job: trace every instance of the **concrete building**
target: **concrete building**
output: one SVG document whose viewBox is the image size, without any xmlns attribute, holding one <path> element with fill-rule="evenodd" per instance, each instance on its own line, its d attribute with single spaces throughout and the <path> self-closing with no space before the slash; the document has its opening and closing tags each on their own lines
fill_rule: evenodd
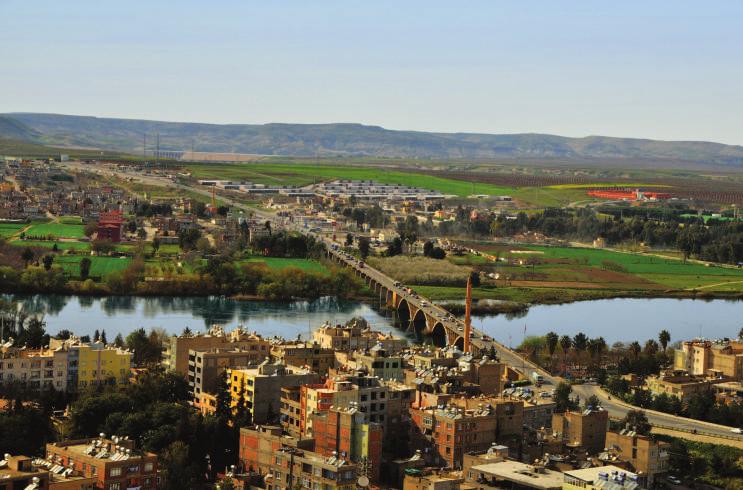
<svg viewBox="0 0 743 490">
<path fill-rule="evenodd" d="M 328 348 L 324 348 L 316 343 L 294 342 L 275 344 L 271 346 L 271 355 L 273 359 L 287 366 L 305 367 L 321 375 L 327 375 L 329 369 L 335 366 L 335 350 Z"/>
<path fill-rule="evenodd" d="M 365 351 L 360 351 L 353 354 L 354 368 L 363 371 L 370 376 L 379 378 L 383 380 L 389 380 L 402 381 L 405 379 L 404 366 L 404 361 L 402 357 L 398 355 L 393 355 L 384 350 L 381 343 Z"/>
<path fill-rule="evenodd" d="M 349 408 L 333 408 L 325 412 L 312 415 L 312 424 L 315 443 L 315 452 L 325 456 L 335 456 L 354 463 L 366 462 L 367 475 L 372 482 L 378 482 L 381 466 L 383 427 L 379 424 L 365 422 L 363 413 L 359 411 L 357 407 L 353 406 Z"/>
<path fill-rule="evenodd" d="M 358 466 L 336 456 L 325 456 L 311 451 L 312 441 L 305 441 L 283 436 L 279 427 L 261 426 L 255 429 L 241 428 L 240 433 L 239 458 L 243 471 L 258 474 L 263 482 L 257 487 L 273 490 L 285 490 L 299 488 L 330 490 L 351 490 L 355 488 L 358 477 Z"/>
<path fill-rule="evenodd" d="M 185 376 L 188 374 L 189 359 L 189 351 L 211 351 L 217 349 L 229 350 L 240 349 L 254 352 L 261 360 L 270 355 L 270 343 L 255 333 L 248 334 L 238 327 L 227 334 L 222 327 L 213 326 L 206 335 L 199 334 L 172 336 L 164 343 L 163 364 L 167 370 L 174 371 Z"/>
<path fill-rule="evenodd" d="M 332 349 L 339 352 L 344 352 L 363 351 L 371 348 L 381 343 L 383 349 L 390 354 L 395 354 L 401 351 L 407 347 L 407 340 L 403 338 L 397 337 L 390 333 L 385 334 L 381 332 L 374 331 L 359 322 L 354 322 L 353 324 L 344 326 L 340 325 L 333 326 L 328 323 L 313 331 L 313 341 L 317 343 L 324 348 Z"/>
<path fill-rule="evenodd" d="M 462 468 L 463 457 L 465 453 L 488 450 L 494 442 L 508 441 L 521 436 L 523 417 L 523 403 L 509 400 L 498 401 L 494 404 L 464 398 L 456 400 L 460 405 L 453 403 L 445 407 L 410 408 L 410 415 L 412 422 L 411 440 L 416 448 L 423 450 L 432 446 L 435 452 L 434 463 L 440 462 L 450 468 Z M 476 403 L 476 408 L 472 408 L 472 403 Z"/>
<path fill-rule="evenodd" d="M 189 350 L 188 371 L 187 375 L 191 394 L 196 398 L 202 393 L 215 393 L 216 388 L 220 377 L 226 370 L 238 367 L 255 367 L 266 359 L 264 351 L 238 348 L 233 350 L 216 349 L 208 351 Z"/>
<path fill-rule="evenodd" d="M 704 378 L 697 376 L 690 375 L 687 371 L 665 371 L 657 376 L 648 376 L 645 381 L 646 388 L 654 395 L 664 394 L 677 397 L 686 404 L 693 397 L 700 394 L 704 395 L 710 393 L 714 384 L 721 383 L 726 380 L 722 378 Z"/>
<path fill-rule="evenodd" d="M 606 447 L 606 434 L 608 426 L 608 411 L 600 409 L 588 409 L 581 411 L 568 411 L 564 413 L 557 413 L 553 414 L 552 429 L 568 448 L 584 451 L 594 455 L 600 452 Z"/>
<path fill-rule="evenodd" d="M 474 485 L 466 483 L 463 477 L 460 475 L 445 473 L 438 471 L 429 471 L 425 472 L 419 471 L 413 471 L 404 476 L 403 490 L 469 490 L 477 488 Z"/>
<path fill-rule="evenodd" d="M 6 453 L 0 461 L 0 490 L 30 489 L 41 490 L 48 490 L 50 482 L 49 472 L 38 469 L 32 463 L 32 459 L 26 456 L 12 456 Z"/>
<path fill-rule="evenodd" d="M 128 384 L 131 364 L 131 353 L 127 350 L 105 345 L 101 341 L 90 344 L 77 344 L 70 347 L 70 351 L 77 351 L 78 360 L 77 381 L 78 388 L 103 384 L 113 384 L 124 385 Z"/>
<path fill-rule="evenodd" d="M 154 489 L 158 487 L 158 466 L 157 455 L 136 450 L 132 440 L 115 436 L 110 439 L 101 434 L 100 438 L 65 441 L 47 444 L 46 449 L 47 459 L 67 468 L 71 468 L 87 478 L 96 478 L 96 488 L 111 490 L 121 490 L 129 488 L 139 488 L 143 490 Z"/>
<path fill-rule="evenodd" d="M 244 403 L 251 414 L 254 423 L 264 423 L 274 417 L 280 415 L 282 388 L 315 384 L 319 382 L 320 378 L 318 374 L 302 368 L 290 367 L 280 364 L 270 364 L 266 361 L 254 368 L 239 368 L 228 370 L 230 390 L 232 397 L 232 408 L 236 407 L 240 403 Z"/>
<path fill-rule="evenodd" d="M 524 489 L 549 490 L 558 490 L 563 488 L 564 478 L 561 472 L 548 469 L 540 464 L 527 464 L 510 460 L 506 460 L 473 466 L 466 473 L 466 481 L 475 484 L 477 489 L 506 488 L 517 490 Z"/>
<path fill-rule="evenodd" d="M 0 349 L 0 384 L 18 382 L 25 384 L 28 388 L 41 390 L 47 388 L 53 388 L 59 391 L 65 391 L 76 388 L 76 383 L 68 387 L 68 351 L 64 349 L 41 349 L 29 350 L 3 345 Z"/>
<path fill-rule="evenodd" d="M 722 375 L 738 381 L 743 381 L 743 342 L 737 341 L 722 341 L 694 340 L 681 343 L 681 349 L 674 350 L 674 370 L 683 370 L 694 376 L 713 376 Z"/>
<path fill-rule="evenodd" d="M 668 451 L 669 443 L 657 441 L 647 436 L 639 435 L 627 429 L 623 429 L 619 432 L 606 432 L 606 442 L 607 454 L 609 458 L 617 458 L 630 464 L 634 472 L 639 475 L 641 485 L 648 488 L 653 487 L 661 475 L 668 471 L 670 455 Z"/>
<path fill-rule="evenodd" d="M 569 471 L 564 471 L 562 490 L 588 490 L 605 489 L 609 488 L 617 490 L 633 490 L 639 488 L 645 488 L 640 486 L 640 480 L 638 475 L 612 465 L 603 466 Z"/>
</svg>

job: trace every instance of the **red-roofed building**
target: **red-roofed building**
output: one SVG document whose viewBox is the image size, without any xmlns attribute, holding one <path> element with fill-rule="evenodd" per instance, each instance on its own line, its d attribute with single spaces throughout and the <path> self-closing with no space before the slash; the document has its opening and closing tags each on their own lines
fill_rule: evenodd
<svg viewBox="0 0 743 490">
<path fill-rule="evenodd" d="M 100 213 L 98 222 L 97 233 L 97 239 L 102 240 L 102 239 L 117 243 L 121 241 L 122 235 L 122 230 L 124 221 L 123 212 L 116 210 L 114 211 Z"/>
</svg>

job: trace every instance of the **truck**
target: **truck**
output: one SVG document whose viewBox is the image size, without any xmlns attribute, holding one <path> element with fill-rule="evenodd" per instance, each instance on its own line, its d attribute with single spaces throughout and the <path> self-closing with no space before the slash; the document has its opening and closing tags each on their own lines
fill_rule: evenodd
<svg viewBox="0 0 743 490">
<path fill-rule="evenodd" d="M 544 379 L 543 376 L 536 371 L 532 371 L 532 380 L 535 384 L 535 385 L 539 387 L 540 386 L 544 383 Z"/>
</svg>

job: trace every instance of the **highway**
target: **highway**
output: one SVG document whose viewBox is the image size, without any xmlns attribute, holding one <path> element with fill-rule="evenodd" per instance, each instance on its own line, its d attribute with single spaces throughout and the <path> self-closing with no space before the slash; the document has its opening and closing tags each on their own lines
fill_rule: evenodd
<svg viewBox="0 0 743 490">
<path fill-rule="evenodd" d="M 272 213 L 247 206 L 228 197 L 220 196 L 220 200 L 231 206 L 252 214 L 262 219 L 269 220 L 277 225 L 312 236 L 324 243 L 329 251 L 349 267 L 365 274 L 388 290 L 393 291 L 405 298 L 408 302 L 438 320 L 447 328 L 462 333 L 464 323 L 439 306 L 416 294 L 412 295 L 400 286 L 396 286 L 394 280 L 380 271 L 346 255 L 333 247 L 336 243 L 329 238 L 303 229 L 300 225 L 278 217 Z M 530 379 L 535 371 L 542 375 L 546 383 L 555 386 L 564 379 L 549 374 L 523 358 L 515 352 L 487 336 L 473 327 L 472 344 L 483 351 L 490 350 L 491 346 L 495 348 L 501 361 L 517 370 Z M 650 424 L 687 432 L 691 431 L 728 438 L 734 437 L 743 439 L 743 435 L 735 435 L 729 427 L 644 409 Z M 165 177 L 127 173 L 108 168 L 102 169 L 75 162 L 63 162 L 62 165 L 72 170 L 97 173 L 101 175 L 112 175 L 125 180 L 130 179 L 147 184 L 181 189 L 211 197 L 211 191 L 202 188 L 176 183 Z M 596 384 L 573 385 L 573 392 L 583 400 L 595 395 L 613 419 L 623 418 L 629 410 L 637 408 L 614 399 L 609 399 L 609 395 Z"/>
</svg>

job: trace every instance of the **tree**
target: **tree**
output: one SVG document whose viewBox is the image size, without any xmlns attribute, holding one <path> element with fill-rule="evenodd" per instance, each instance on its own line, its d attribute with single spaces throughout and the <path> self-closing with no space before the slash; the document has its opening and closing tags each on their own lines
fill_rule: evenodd
<svg viewBox="0 0 743 490">
<path fill-rule="evenodd" d="M 103 329 L 100 334 L 100 340 L 103 344 L 107 344 L 107 338 L 106 334 L 105 329 Z"/>
<path fill-rule="evenodd" d="M 659 342 L 661 346 L 664 353 L 666 352 L 668 344 L 670 343 L 671 337 L 670 333 L 666 330 L 664 328 L 659 334 Z"/>
<path fill-rule="evenodd" d="M 85 236 L 89 238 L 93 236 L 96 232 L 98 227 L 96 222 L 92 221 L 86 224 L 84 228 L 84 232 Z"/>
<path fill-rule="evenodd" d="M 28 325 L 21 333 L 16 340 L 16 345 L 20 347 L 24 345 L 32 349 L 37 349 L 41 348 L 49 343 L 49 336 L 45 330 L 46 325 L 43 319 L 37 317 L 33 317 L 28 321 Z"/>
<path fill-rule="evenodd" d="M 424 243 L 423 248 L 423 255 L 429 258 L 434 247 L 434 246 L 433 242 L 429 240 Z"/>
<path fill-rule="evenodd" d="M 620 425 L 625 428 L 629 428 L 641 435 L 649 435 L 651 428 L 651 426 L 644 411 L 642 410 L 630 410 L 620 422 Z"/>
<path fill-rule="evenodd" d="M 645 354 L 649 356 L 654 356 L 658 353 L 659 349 L 658 343 L 654 340 L 650 339 L 646 341 L 644 349 Z"/>
<path fill-rule="evenodd" d="M 601 407 L 601 403 L 599 399 L 596 395 L 592 395 L 586 399 L 584 403 L 584 407 L 587 409 L 591 408 L 596 409 L 600 407 Z"/>
<path fill-rule="evenodd" d="M 440 247 L 434 247 L 431 251 L 430 256 L 431 258 L 439 260 L 443 260 L 446 256 L 446 252 Z"/>
<path fill-rule="evenodd" d="M 46 254 L 42 259 L 43 266 L 46 271 L 50 270 L 53 264 L 54 260 L 54 255 L 52 254 Z"/>
<path fill-rule="evenodd" d="M 157 364 L 161 361 L 162 345 L 157 335 L 152 330 L 149 336 L 142 327 L 131 332 L 126 338 L 126 347 L 133 351 L 132 362 L 138 366 Z"/>
<path fill-rule="evenodd" d="M 231 398 L 230 387 L 226 370 L 225 369 L 219 376 L 216 388 L 216 403 L 215 412 L 218 417 L 224 417 L 228 418 L 232 415 L 231 404 Z"/>
<path fill-rule="evenodd" d="M 100 333 L 98 329 L 95 329 L 93 338 L 93 342 L 98 342 L 100 339 Z"/>
<path fill-rule="evenodd" d="M 560 339 L 559 343 L 564 354 L 565 354 L 569 351 L 572 346 L 572 339 L 567 335 L 563 335 Z"/>
<path fill-rule="evenodd" d="M 201 233 L 199 229 L 195 228 L 186 228 L 179 231 L 178 235 L 180 247 L 185 251 L 189 251 L 195 249 L 196 245 L 198 241 L 201 237 Z"/>
<path fill-rule="evenodd" d="M 395 237 L 390 243 L 387 248 L 386 255 L 390 257 L 393 256 L 400 255 L 403 250 L 403 245 L 402 241 L 400 237 Z"/>
<path fill-rule="evenodd" d="M 588 342 L 588 337 L 584 333 L 580 332 L 574 336 L 573 341 L 573 345 L 578 352 L 582 352 L 586 350 Z"/>
<path fill-rule="evenodd" d="M 152 241 L 151 245 L 153 252 L 153 254 L 157 254 L 161 244 L 160 238 L 158 237 L 154 237 Z"/>
<path fill-rule="evenodd" d="M 33 250 L 28 247 L 25 247 L 22 252 L 21 255 L 22 260 L 24 261 L 24 265 L 27 267 L 29 263 L 33 261 L 35 257 L 35 254 Z"/>
<path fill-rule="evenodd" d="M 576 409 L 578 405 L 575 400 L 571 399 L 572 388 L 569 383 L 561 382 L 556 386 L 554 400 L 556 405 L 555 408 L 555 412 L 564 412 L 570 410 Z"/>
<path fill-rule="evenodd" d="M 480 276 L 479 272 L 475 271 L 471 271 L 469 275 L 469 277 L 471 284 L 473 288 L 478 287 L 481 285 Z"/>
<path fill-rule="evenodd" d="M 113 345 L 119 348 L 123 348 L 125 347 L 125 343 L 121 333 L 118 333 L 115 338 L 114 341 Z"/>
<path fill-rule="evenodd" d="M 635 360 L 638 358 L 642 350 L 640 345 L 638 341 L 634 341 L 629 345 L 628 349 L 629 351 L 632 355 Z"/>
<path fill-rule="evenodd" d="M 370 242 L 368 237 L 362 237 L 359 237 L 357 241 L 360 254 L 362 260 L 366 260 L 369 255 L 370 251 Z"/>
<path fill-rule="evenodd" d="M 347 232 L 345 242 L 345 246 L 349 247 L 352 246 L 354 237 L 353 238 L 353 234 Z"/>
<path fill-rule="evenodd" d="M 547 346 L 550 357 L 554 356 L 559 340 L 558 335 L 554 332 L 550 331 L 545 335 L 546 341 Z"/>
<path fill-rule="evenodd" d="M 79 264 L 80 276 L 81 280 L 86 280 L 89 276 L 92 263 L 90 258 L 84 257 L 80 260 Z"/>
</svg>

